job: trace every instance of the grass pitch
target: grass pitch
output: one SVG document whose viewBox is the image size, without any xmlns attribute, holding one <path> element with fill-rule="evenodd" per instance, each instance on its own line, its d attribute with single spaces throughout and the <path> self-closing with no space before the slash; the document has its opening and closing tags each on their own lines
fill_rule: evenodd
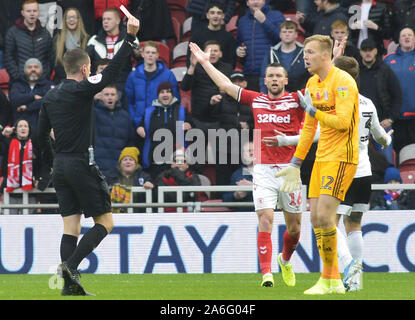
<svg viewBox="0 0 415 320">
<path fill-rule="evenodd" d="M 97 296 L 79 297 L 61 297 L 59 289 L 50 289 L 49 282 L 51 275 L 0 275 L 0 300 L 6 300 L 415 300 L 415 273 L 364 273 L 363 279 L 364 289 L 358 292 L 349 292 L 344 295 L 310 296 L 303 295 L 304 291 L 314 285 L 320 275 L 316 273 L 302 274 L 296 274 L 297 282 L 296 287 L 288 287 L 283 283 L 280 273 L 274 274 L 275 284 L 273 288 L 260 288 L 261 274 L 131 274 L 109 275 L 82 274 L 81 282 L 86 290 L 95 294 Z"/>
</svg>

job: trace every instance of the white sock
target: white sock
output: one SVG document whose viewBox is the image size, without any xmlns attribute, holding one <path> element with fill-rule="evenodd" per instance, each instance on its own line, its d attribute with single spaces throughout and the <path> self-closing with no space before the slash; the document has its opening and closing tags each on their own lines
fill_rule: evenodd
<svg viewBox="0 0 415 320">
<path fill-rule="evenodd" d="M 280 260 L 283 266 L 284 265 L 285 266 L 289 264 L 290 262 L 291 261 L 287 261 L 283 259 L 282 255 L 281 254 L 281 259 Z"/>
<path fill-rule="evenodd" d="M 351 231 L 347 236 L 347 244 L 353 259 L 360 261 L 362 261 L 363 255 L 363 242 L 362 231 Z"/>
<path fill-rule="evenodd" d="M 339 267 L 344 270 L 345 267 L 351 262 L 353 258 L 351 254 L 349 249 L 348 244 L 344 235 L 338 227 L 337 228 L 337 253 L 338 257 Z"/>
</svg>

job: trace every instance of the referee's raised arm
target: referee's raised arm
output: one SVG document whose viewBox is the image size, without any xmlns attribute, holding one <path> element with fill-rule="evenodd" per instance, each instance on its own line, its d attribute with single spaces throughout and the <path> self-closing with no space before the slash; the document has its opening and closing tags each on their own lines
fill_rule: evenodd
<svg viewBox="0 0 415 320">
<path fill-rule="evenodd" d="M 128 19 L 127 26 L 127 34 L 123 41 L 122 45 L 108 65 L 102 72 L 98 74 L 93 76 L 89 76 L 85 79 L 79 83 L 78 88 L 82 91 L 89 95 L 91 94 L 94 95 L 102 90 L 106 86 L 114 82 L 119 72 L 123 67 L 130 57 L 131 50 L 137 46 L 134 42 L 140 26 L 139 20 L 132 16 Z"/>
<path fill-rule="evenodd" d="M 42 152 L 47 153 L 50 147 L 49 135 L 52 128 L 55 139 L 55 154 L 53 162 L 53 181 L 59 205 L 59 212 L 63 219 L 63 234 L 61 240 L 60 252 L 62 264 L 58 268 L 58 273 L 64 278 L 64 286 L 62 290 L 62 295 L 90 295 L 83 288 L 79 279 L 78 267 L 82 260 L 96 248 L 112 229 L 114 224 L 111 209 L 111 200 L 108 186 L 103 175 L 93 160 L 94 131 L 93 118 L 93 96 L 115 80 L 124 63 L 129 59 L 136 35 L 139 29 L 139 21 L 131 15 L 127 24 L 127 34 L 122 45 L 106 69 L 100 74 L 90 77 L 90 70 L 91 64 L 89 56 L 84 50 L 76 49 L 67 51 L 64 56 L 63 63 L 67 77 L 57 86 L 48 92 L 44 97 L 39 118 L 39 126 L 38 135 Z M 92 217 L 95 223 L 78 242 L 81 229 L 81 217 L 82 213 L 87 218 Z"/>
</svg>

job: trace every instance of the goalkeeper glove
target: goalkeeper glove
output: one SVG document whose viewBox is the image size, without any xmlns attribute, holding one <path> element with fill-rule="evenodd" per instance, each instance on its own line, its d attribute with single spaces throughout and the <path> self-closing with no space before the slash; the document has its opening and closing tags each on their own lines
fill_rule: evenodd
<svg viewBox="0 0 415 320">
<path fill-rule="evenodd" d="M 305 91 L 304 97 L 300 90 L 297 91 L 297 92 L 300 102 L 301 107 L 305 110 L 306 113 L 313 117 L 315 117 L 315 112 L 316 114 L 317 109 L 313 106 L 312 101 L 309 90 L 307 88 Z"/>
<path fill-rule="evenodd" d="M 300 168 L 302 161 L 301 159 L 294 157 L 293 158 L 288 166 L 282 170 L 275 174 L 275 177 L 284 177 L 284 180 L 282 185 L 280 189 L 280 191 L 288 193 L 290 193 L 300 188 L 299 183 L 300 185 Z"/>
</svg>

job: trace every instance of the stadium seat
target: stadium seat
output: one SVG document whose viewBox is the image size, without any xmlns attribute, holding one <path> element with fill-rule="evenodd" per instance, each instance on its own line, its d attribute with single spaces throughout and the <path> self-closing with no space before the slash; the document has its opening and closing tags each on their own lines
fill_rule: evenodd
<svg viewBox="0 0 415 320">
<path fill-rule="evenodd" d="M 177 6 L 184 8 L 188 7 L 187 6 L 187 2 L 188 4 L 189 0 L 167 0 L 168 5 L 172 5 Z"/>
<path fill-rule="evenodd" d="M 408 145 L 407 145 L 400 150 L 399 155 L 399 163 L 398 167 L 399 169 L 409 165 L 414 165 L 415 167 L 415 143 L 413 143 Z"/>
<path fill-rule="evenodd" d="M 170 52 L 172 52 L 175 46 L 180 42 L 181 36 L 181 26 L 179 21 L 174 17 L 172 17 L 172 23 L 174 31 L 175 37 L 167 40 L 168 43 L 167 44 L 169 48 Z"/>
<path fill-rule="evenodd" d="M 212 185 L 216 185 L 216 170 L 215 165 L 209 164 L 205 164 L 203 167 L 203 174 L 208 177 L 212 184 Z"/>
<path fill-rule="evenodd" d="M 0 89 L 7 95 L 8 95 L 9 89 L 10 78 L 6 70 L 7 69 L 0 69 Z"/>
<path fill-rule="evenodd" d="M 172 57 L 172 68 L 186 66 L 187 54 L 188 47 L 189 43 L 189 41 L 184 41 L 175 46 L 173 50 Z"/>
<path fill-rule="evenodd" d="M 298 27 L 298 34 L 297 41 L 301 43 L 303 43 L 305 39 L 305 31 L 298 22 L 296 18 L 296 14 L 294 13 L 285 13 L 283 14 L 286 19 L 286 20 L 290 20 L 296 23 L 297 23 Z"/>
<path fill-rule="evenodd" d="M 167 3 L 168 3 L 168 7 L 170 11 L 171 17 L 175 17 L 180 23 L 182 25 L 185 20 L 189 17 L 189 15 L 186 9 L 187 4 L 188 0 L 168 0 Z"/>
<path fill-rule="evenodd" d="M 242 72 L 243 72 L 243 63 L 238 59 L 236 59 L 235 71 Z"/>
<path fill-rule="evenodd" d="M 202 207 L 201 210 L 201 212 L 227 212 L 231 211 L 231 209 L 227 207 Z M 204 201 L 204 203 L 219 203 L 223 202 L 222 199 L 212 199 Z"/>
<path fill-rule="evenodd" d="M 387 52 L 388 50 L 388 48 L 392 41 L 392 39 L 384 39 L 383 42 L 384 47 Z"/>
<path fill-rule="evenodd" d="M 201 174 L 198 174 L 201 184 L 201 186 L 211 186 L 211 182 L 210 182 L 209 178 Z M 202 192 L 206 195 L 207 199 L 204 200 L 206 200 L 210 199 L 210 191 L 204 191 L 206 192 Z"/>
<path fill-rule="evenodd" d="M 192 17 L 188 17 L 183 23 L 182 32 L 181 41 L 189 41 L 191 37 L 191 31 Z"/>
<path fill-rule="evenodd" d="M 171 52 L 169 46 L 161 42 L 156 41 L 152 41 L 154 42 L 158 45 L 159 51 L 159 60 L 163 61 L 166 65 L 169 69 L 170 68 L 171 56 Z M 146 41 L 142 42 L 140 44 L 143 48 Z"/>
<path fill-rule="evenodd" d="M 396 52 L 397 47 L 398 49 L 399 44 L 398 44 L 393 41 L 392 41 L 388 44 L 387 51 L 387 55 L 392 53 Z"/>
<path fill-rule="evenodd" d="M 177 82 L 179 82 L 179 84 L 182 80 L 187 71 L 187 68 L 185 67 L 178 67 L 174 68 L 169 69 L 172 71 L 176 78 Z"/>
<path fill-rule="evenodd" d="M 181 104 L 185 107 L 189 114 L 190 112 L 191 114 L 191 90 L 187 91 L 184 91 L 180 89 L 181 100 Z"/>
<path fill-rule="evenodd" d="M 236 40 L 237 32 L 237 26 L 238 16 L 236 15 L 234 15 L 229 21 L 226 26 L 226 30 L 228 33 L 232 33 Z"/>
<path fill-rule="evenodd" d="M 405 184 L 410 184 L 415 183 L 415 168 L 414 166 L 413 170 L 404 171 L 400 171 L 400 172 L 402 179 L 402 183 Z"/>
</svg>

